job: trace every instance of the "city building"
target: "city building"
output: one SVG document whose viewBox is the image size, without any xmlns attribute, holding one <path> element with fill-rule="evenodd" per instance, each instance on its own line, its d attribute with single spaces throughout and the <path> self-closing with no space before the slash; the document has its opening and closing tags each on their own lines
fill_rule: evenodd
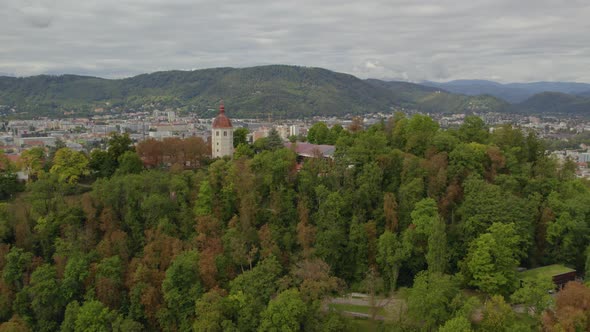
<svg viewBox="0 0 590 332">
<path fill-rule="evenodd" d="M 225 110 L 224 106 L 223 101 L 221 101 L 218 116 L 213 120 L 212 127 L 212 157 L 215 158 L 227 156 L 233 156 L 233 128 L 230 120 L 225 114 Z"/>
</svg>

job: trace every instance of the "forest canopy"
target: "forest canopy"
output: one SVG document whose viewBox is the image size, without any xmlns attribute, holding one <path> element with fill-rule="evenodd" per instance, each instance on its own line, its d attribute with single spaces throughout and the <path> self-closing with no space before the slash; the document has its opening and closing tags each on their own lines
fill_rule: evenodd
<svg viewBox="0 0 590 332">
<path fill-rule="evenodd" d="M 346 318 L 325 307 L 326 299 L 349 291 L 376 292 L 385 297 L 396 293 L 406 304 L 404 318 L 384 326 L 391 330 L 490 331 L 534 330 L 542 326 L 551 331 L 590 328 L 590 309 L 582 306 L 590 291 L 582 284 L 571 284 L 554 299 L 546 294 L 552 283 L 546 279 L 520 281 L 517 267 L 529 268 L 557 263 L 576 269 L 581 275 L 586 269 L 590 230 L 590 188 L 585 180 L 576 178 L 570 164 L 561 164 L 547 154 L 541 140 L 507 124 L 490 131 L 479 118 L 468 118 L 459 129 L 443 130 L 430 117 L 418 115 L 408 118 L 398 113 L 388 121 L 357 131 L 317 129 L 315 141 L 325 135 L 337 145 L 333 159 L 311 158 L 301 162 L 293 151 L 268 144 L 254 148 L 239 144 L 243 152 L 237 158 L 209 160 L 206 144 L 201 140 L 145 141 L 135 148 L 124 134 L 111 137 L 108 151 L 95 151 L 89 155 L 64 148 L 46 153 L 29 153 L 27 165 L 35 173 L 22 192 L 6 193 L 0 207 L 0 331 L 190 331 L 340 331 L 350 328 Z M 5 161 L 1 178 L 10 180 L 14 170 Z M 520 304 L 530 309 L 517 316 L 510 304 Z"/>
</svg>

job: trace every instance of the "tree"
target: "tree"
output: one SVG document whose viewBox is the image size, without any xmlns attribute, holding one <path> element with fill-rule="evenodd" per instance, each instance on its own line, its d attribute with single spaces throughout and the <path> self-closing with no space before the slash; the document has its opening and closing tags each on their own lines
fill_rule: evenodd
<svg viewBox="0 0 590 332">
<path fill-rule="evenodd" d="M 410 152 L 418 156 L 423 156 L 427 149 L 432 143 L 432 141 L 439 128 L 438 124 L 428 116 L 417 114 L 408 120 L 405 136 L 405 151 Z"/>
<path fill-rule="evenodd" d="M 178 255 L 166 271 L 166 276 L 162 284 L 162 289 L 167 308 L 168 314 L 174 320 L 161 325 L 170 327 L 174 326 L 181 330 L 189 330 L 192 322 L 191 318 L 194 313 L 195 301 L 199 298 L 202 293 L 202 289 L 198 271 L 199 258 L 196 250 L 186 251 Z"/>
<path fill-rule="evenodd" d="M 379 264 L 383 275 L 387 282 L 386 287 L 389 291 L 394 291 L 397 285 L 397 281 L 402 263 L 410 256 L 410 249 L 404 246 L 398 234 L 386 231 L 379 237 L 378 244 L 378 250 L 377 261 Z"/>
<path fill-rule="evenodd" d="M 24 320 L 17 315 L 14 315 L 10 320 L 1 324 L 0 325 L 0 332 L 30 332 L 31 330 Z"/>
<path fill-rule="evenodd" d="M 82 175 L 84 176 L 89 174 L 87 157 L 81 152 L 77 152 L 68 148 L 62 148 L 57 151 L 53 160 L 53 165 L 50 170 L 50 173 L 57 174 L 60 180 L 61 181 L 69 183 L 76 183 Z"/>
<path fill-rule="evenodd" d="M 330 131 L 325 123 L 321 122 L 317 122 L 308 130 L 307 139 L 308 142 L 314 144 L 330 144 Z"/>
<path fill-rule="evenodd" d="M 5 262 L 2 275 L 5 283 L 13 287 L 13 290 L 18 291 L 22 289 L 23 285 L 23 277 L 25 272 L 29 267 L 31 263 L 33 258 L 33 254 L 25 251 L 23 249 L 16 247 L 12 247 L 9 253 L 6 254 L 5 258 Z"/>
<path fill-rule="evenodd" d="M 233 140 L 234 138 L 233 144 L 234 148 L 236 148 L 241 144 L 248 144 L 247 137 L 248 133 L 249 135 L 249 131 L 247 128 L 241 127 L 240 128 L 236 128 L 233 133 Z"/>
<path fill-rule="evenodd" d="M 90 273 L 88 260 L 82 254 L 78 254 L 69 258 L 65 268 L 64 274 L 61 285 L 61 292 L 64 297 L 65 303 L 69 303 L 70 301 L 79 299 L 84 291 L 84 282 Z"/>
<path fill-rule="evenodd" d="M 471 322 L 466 318 L 462 316 L 458 316 L 449 320 L 443 325 L 439 328 L 438 332 L 472 332 L 473 330 L 471 324 Z"/>
<path fill-rule="evenodd" d="M 523 281 L 523 286 L 511 295 L 512 302 L 526 305 L 529 313 L 533 316 L 537 317 L 547 308 L 551 306 L 553 302 L 553 298 L 550 293 L 555 287 L 555 285 L 551 278 L 547 278 L 543 276 L 539 276 L 535 278 L 529 279 Z"/>
<path fill-rule="evenodd" d="M 544 329 L 548 331 L 586 331 L 590 330 L 590 289 L 584 285 L 578 282 L 569 282 L 557 295 L 555 299 L 555 308 L 547 310 L 543 313 L 542 321 Z"/>
<path fill-rule="evenodd" d="M 484 122 L 480 117 L 476 116 L 467 116 L 457 132 L 458 137 L 464 142 L 467 143 L 475 142 L 477 143 L 484 144 L 488 142 L 489 138 L 489 131 Z"/>
<path fill-rule="evenodd" d="M 336 191 L 331 193 L 324 193 L 320 195 L 326 195 L 320 204 L 317 212 L 314 217 L 317 226 L 316 243 L 315 247 L 317 255 L 329 264 L 334 270 L 338 274 L 342 273 L 345 269 L 345 252 L 347 244 L 347 226 L 342 216 L 342 212 L 345 203 L 341 195 Z"/>
<path fill-rule="evenodd" d="M 344 281 L 331 274 L 330 267 L 326 262 L 318 258 L 313 258 L 311 259 L 305 259 L 295 264 L 291 273 L 295 284 L 298 285 L 301 297 L 306 303 L 311 304 L 315 302 L 320 301 L 327 296 L 334 295 L 343 288 Z"/>
<path fill-rule="evenodd" d="M 460 292 L 457 284 L 450 276 L 436 273 L 419 272 L 415 277 L 413 287 L 409 290 L 408 299 L 408 311 L 415 321 L 423 325 L 426 330 L 430 330 L 448 320 L 452 311 L 450 305 L 453 298 Z"/>
<path fill-rule="evenodd" d="M 117 133 L 111 133 L 110 137 L 107 143 L 107 150 L 113 161 L 117 162 L 119 157 L 127 151 L 133 151 L 132 142 L 130 138 L 128 133 L 121 134 Z"/>
<path fill-rule="evenodd" d="M 411 213 L 412 224 L 414 225 L 417 233 L 429 236 L 433 231 L 434 226 L 439 218 L 438 214 L 438 210 L 436 202 L 430 198 L 425 198 L 415 204 L 414 210 Z"/>
<path fill-rule="evenodd" d="M 29 180 L 32 178 L 38 178 L 40 173 L 42 172 L 46 162 L 46 153 L 44 148 L 40 147 L 34 147 L 24 151 L 21 154 L 20 160 L 23 166 L 25 171 L 29 174 Z"/>
<path fill-rule="evenodd" d="M 259 324 L 260 314 L 270 299 L 277 289 L 277 281 L 280 275 L 281 267 L 275 257 L 271 256 L 261 261 L 252 269 L 241 274 L 230 282 L 230 298 L 233 304 L 236 308 L 237 320 L 237 326 L 239 330 L 254 330 Z"/>
<path fill-rule="evenodd" d="M 89 164 L 88 165 L 90 169 L 96 177 L 108 177 L 112 175 L 115 171 L 117 166 L 115 162 L 111 157 L 107 151 L 102 150 L 98 149 L 93 149 L 90 154 Z"/>
<path fill-rule="evenodd" d="M 489 232 L 481 235 L 471 243 L 467 256 L 464 261 L 462 271 L 469 281 L 470 285 L 474 286 L 491 295 L 498 294 L 509 294 L 515 289 L 517 280 L 516 273 L 516 268 L 519 262 L 517 258 L 519 254 L 518 245 L 520 241 L 519 236 L 516 232 L 513 223 L 505 224 L 495 223 L 489 228 Z"/>
<path fill-rule="evenodd" d="M 446 232 L 445 230 L 446 226 L 444 222 L 441 218 L 437 218 L 432 227 L 431 233 L 428 238 L 428 250 L 426 255 L 426 259 L 428 266 L 428 271 L 431 273 L 444 273 L 447 268 L 449 257 L 447 242 Z"/>
<path fill-rule="evenodd" d="M 118 157 L 118 164 L 119 166 L 116 172 L 117 175 L 130 174 L 135 174 L 140 173 L 143 169 L 143 162 L 137 153 L 133 151 L 125 151 L 122 155 Z"/>
<path fill-rule="evenodd" d="M 123 262 L 119 256 L 113 256 L 102 259 L 96 267 L 95 285 L 96 299 L 113 309 L 119 308 L 124 299 L 121 296 L 117 297 L 112 296 L 112 294 L 120 294 L 123 290 Z"/>
<path fill-rule="evenodd" d="M 230 328 L 235 329 L 232 322 L 225 316 L 229 310 L 228 305 L 228 299 L 223 297 L 219 290 L 211 290 L 203 295 L 201 298 L 196 301 L 196 318 L 193 325 L 193 330 L 196 332 L 221 332 L 225 330 L 231 330 Z"/>
<path fill-rule="evenodd" d="M 113 325 L 116 319 L 116 313 L 109 310 L 109 308 L 104 306 L 101 302 L 95 300 L 85 302 L 77 311 L 75 320 L 74 321 L 74 331 L 109 331 L 113 330 Z"/>
<path fill-rule="evenodd" d="M 283 140 L 280 136 L 278 132 L 275 128 L 272 128 L 269 132 L 266 143 L 266 147 L 267 149 L 272 151 L 280 149 L 284 147 Z"/>
<path fill-rule="evenodd" d="M 359 116 L 354 116 L 356 117 L 353 117 L 351 122 L 347 129 L 352 133 L 355 133 L 363 130 L 364 126 L 363 122 L 363 118 Z M 334 125 L 331 131 L 338 126 L 341 129 L 336 133 L 339 134 L 342 128 L 340 125 Z M 337 137 L 336 135 L 333 136 Z"/>
<path fill-rule="evenodd" d="M 261 324 L 258 331 L 300 331 L 307 309 L 307 305 L 303 302 L 297 289 L 289 289 L 278 294 L 276 298 L 272 299 L 265 310 L 262 312 L 261 319 Z"/>
<path fill-rule="evenodd" d="M 58 327 L 57 322 L 65 304 L 62 297 L 55 267 L 48 264 L 40 265 L 32 274 L 30 285 L 26 289 L 31 299 L 30 305 L 35 317 L 37 321 L 36 328 L 45 331 L 53 331 Z"/>
<path fill-rule="evenodd" d="M 484 305 L 482 312 L 483 318 L 480 324 L 480 329 L 483 331 L 490 332 L 515 331 L 516 320 L 516 316 L 511 306 L 505 302 L 504 298 L 500 295 L 493 295 Z"/>
</svg>

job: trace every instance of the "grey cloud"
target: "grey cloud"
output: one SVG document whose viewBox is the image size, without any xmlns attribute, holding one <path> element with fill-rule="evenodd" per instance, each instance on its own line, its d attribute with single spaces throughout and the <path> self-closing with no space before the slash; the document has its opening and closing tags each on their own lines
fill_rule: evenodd
<svg viewBox="0 0 590 332">
<path fill-rule="evenodd" d="M 167 0 L 112 0 L 90 1 L 68 0 L 0 0 L 0 5 L 7 10 L 0 11 L 0 71 L 26 75 L 45 73 L 74 73 L 113 77 L 119 77 L 167 69 L 191 69 L 225 66 L 241 67 L 254 65 L 278 63 L 323 67 L 363 77 L 389 78 L 416 81 L 425 79 L 440 80 L 463 78 L 497 79 L 503 81 L 558 80 L 590 81 L 590 47 L 587 42 L 590 29 L 590 3 L 582 1 L 522 0 L 447 0 L 443 1 L 377 0 L 357 1 L 347 0 L 253 1 Z"/>
</svg>

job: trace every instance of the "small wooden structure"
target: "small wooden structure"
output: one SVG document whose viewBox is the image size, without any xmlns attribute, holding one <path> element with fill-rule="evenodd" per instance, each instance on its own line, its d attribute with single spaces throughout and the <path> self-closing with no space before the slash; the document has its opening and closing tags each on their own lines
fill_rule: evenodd
<svg viewBox="0 0 590 332">
<path fill-rule="evenodd" d="M 552 279 L 553 283 L 555 284 L 556 288 L 560 289 L 564 287 L 566 283 L 572 281 L 576 280 L 576 270 L 562 265 L 555 264 L 527 270 L 520 272 L 521 285 L 522 284 L 522 280 L 535 278 L 539 276 L 544 276 Z"/>
</svg>

